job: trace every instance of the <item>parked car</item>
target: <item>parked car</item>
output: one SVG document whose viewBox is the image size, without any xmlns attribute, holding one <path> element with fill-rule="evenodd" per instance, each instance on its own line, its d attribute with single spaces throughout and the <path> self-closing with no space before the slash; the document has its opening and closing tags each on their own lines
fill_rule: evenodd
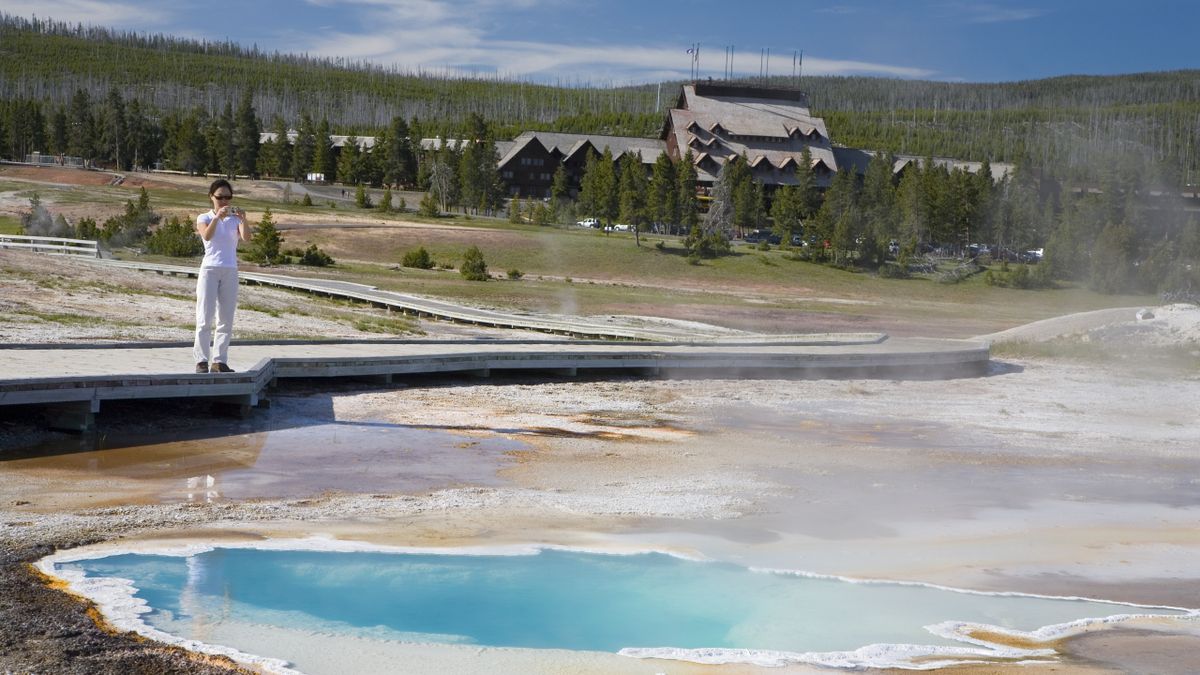
<svg viewBox="0 0 1200 675">
<path fill-rule="evenodd" d="M 586 218 L 577 222 L 577 225 L 581 227 L 594 228 L 600 228 L 600 221 L 596 218 Z"/>
<path fill-rule="evenodd" d="M 747 243 L 756 243 L 764 241 L 774 245 L 780 244 L 781 240 L 780 236 L 770 230 L 762 229 L 757 229 L 746 233 L 743 237 L 743 241 Z"/>
</svg>

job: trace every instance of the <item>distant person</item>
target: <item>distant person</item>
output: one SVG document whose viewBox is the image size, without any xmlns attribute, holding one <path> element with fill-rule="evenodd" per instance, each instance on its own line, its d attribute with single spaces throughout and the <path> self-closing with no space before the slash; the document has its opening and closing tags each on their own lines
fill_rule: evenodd
<svg viewBox="0 0 1200 675">
<path fill-rule="evenodd" d="M 246 223 L 244 211 L 232 205 L 233 191 L 229 181 L 219 178 L 211 184 L 208 192 L 212 206 L 211 210 L 198 216 L 195 223 L 196 231 L 203 240 L 204 254 L 197 282 L 196 327 L 194 349 L 197 373 L 227 373 L 233 371 L 227 364 L 238 291 L 237 252 L 238 242 L 248 240 L 250 226 Z M 215 317 L 215 345 L 213 343 Z"/>
</svg>

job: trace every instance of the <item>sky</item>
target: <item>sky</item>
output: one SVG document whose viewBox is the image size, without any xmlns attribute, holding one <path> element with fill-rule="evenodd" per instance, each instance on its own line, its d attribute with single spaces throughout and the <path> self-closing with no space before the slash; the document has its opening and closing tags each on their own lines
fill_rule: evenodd
<svg viewBox="0 0 1200 675">
<path fill-rule="evenodd" d="M 487 75 L 554 84 L 607 86 L 706 77 L 777 75 L 859 75 L 957 82 L 1015 81 L 1075 74 L 1099 75 L 1200 68 L 1196 36 L 1200 21 L 1200 0 L 996 0 L 981 2 L 966 0 L 561 0 L 225 0 L 0 0 L 0 12 L 27 18 L 38 17 L 145 33 L 232 42 L 265 50 L 363 61 L 410 70 Z"/>
</svg>

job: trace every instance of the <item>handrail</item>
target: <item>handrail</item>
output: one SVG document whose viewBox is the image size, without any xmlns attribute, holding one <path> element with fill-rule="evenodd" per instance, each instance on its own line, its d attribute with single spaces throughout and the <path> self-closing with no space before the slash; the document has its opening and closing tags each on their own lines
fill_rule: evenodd
<svg viewBox="0 0 1200 675">
<path fill-rule="evenodd" d="M 98 258 L 101 256 L 98 241 L 90 240 L 56 237 L 25 235 L 0 234 L 0 248 L 14 248 L 31 249 L 37 252 L 57 252 L 62 254 L 81 255 Z"/>
</svg>

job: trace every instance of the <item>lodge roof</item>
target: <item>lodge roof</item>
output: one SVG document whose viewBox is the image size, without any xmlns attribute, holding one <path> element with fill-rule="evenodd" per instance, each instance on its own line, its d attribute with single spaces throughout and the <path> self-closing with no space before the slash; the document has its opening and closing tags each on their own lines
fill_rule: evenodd
<svg viewBox="0 0 1200 675">
<path fill-rule="evenodd" d="M 533 131 L 525 131 L 514 138 L 506 152 L 500 152 L 501 158 L 498 164 L 502 167 L 509 162 L 532 142 L 540 143 L 546 150 L 552 153 L 556 151 L 565 159 L 573 158 L 590 147 L 600 154 L 608 147 L 615 160 L 624 154 L 640 154 L 642 163 L 653 164 L 665 151 L 665 145 L 662 140 L 630 137 Z"/>
<path fill-rule="evenodd" d="M 789 184 L 794 182 L 793 172 L 807 146 L 814 167 L 822 165 L 833 171 L 837 170 L 837 159 L 833 153 L 824 120 L 811 114 L 805 94 L 795 90 L 761 88 L 750 86 L 698 82 L 683 86 L 676 106 L 669 111 L 662 133 L 664 140 L 672 135 L 681 155 L 690 147 L 696 157 L 698 174 L 701 181 L 715 180 L 714 173 L 700 165 L 699 156 L 708 156 L 720 166 L 733 157 L 745 156 L 759 179 L 768 184 Z"/>
<path fill-rule="evenodd" d="M 377 138 L 373 136 L 356 136 L 356 143 L 361 150 L 369 150 L 373 148 L 377 142 Z M 331 147 L 338 148 L 342 148 L 352 136 L 346 135 L 329 135 Z M 259 141 L 260 143 L 275 142 L 278 135 L 276 132 L 261 132 Z M 300 134 L 295 130 L 289 129 L 287 132 L 287 141 L 294 144 Z"/>
</svg>

